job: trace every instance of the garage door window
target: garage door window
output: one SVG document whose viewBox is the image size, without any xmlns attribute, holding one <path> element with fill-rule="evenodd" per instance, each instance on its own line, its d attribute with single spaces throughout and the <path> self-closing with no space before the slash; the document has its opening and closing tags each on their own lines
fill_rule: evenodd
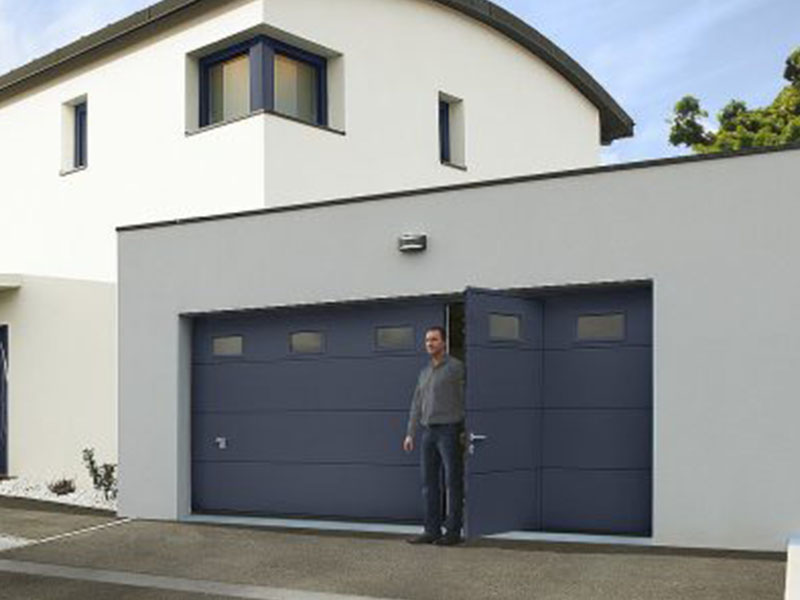
<svg viewBox="0 0 800 600">
<path fill-rule="evenodd" d="M 410 326 L 387 326 L 376 328 L 376 347 L 380 350 L 406 350 L 414 348 L 414 328 Z"/>
<path fill-rule="evenodd" d="M 577 339 L 580 341 L 616 341 L 624 339 L 625 335 L 625 315 L 622 313 L 611 313 L 605 314 L 582 315 L 578 317 L 577 326 Z"/>
<path fill-rule="evenodd" d="M 242 336 L 226 336 L 213 338 L 212 347 L 214 356 L 240 356 L 243 352 L 243 340 Z"/>
<path fill-rule="evenodd" d="M 520 322 L 521 320 L 519 315 L 492 313 L 489 314 L 489 335 L 490 339 L 500 341 L 516 341 L 520 340 L 521 330 Z"/>
<path fill-rule="evenodd" d="M 322 353 L 324 350 L 324 334 L 321 332 L 307 332 L 296 332 L 291 334 L 290 339 L 290 349 L 292 353 L 301 354 L 307 354 Z"/>
</svg>

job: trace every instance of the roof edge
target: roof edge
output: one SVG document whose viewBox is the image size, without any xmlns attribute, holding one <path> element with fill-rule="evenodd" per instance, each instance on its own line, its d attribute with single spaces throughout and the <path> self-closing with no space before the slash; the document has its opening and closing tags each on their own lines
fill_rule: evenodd
<svg viewBox="0 0 800 600">
<path fill-rule="evenodd" d="M 573 59 L 547 38 L 521 19 L 488 0 L 430 0 L 436 3 L 458 11 L 487 25 L 521 45 L 541 59 L 569 81 L 572 85 L 597 107 L 600 113 L 602 144 L 609 144 L 615 139 L 633 136 L 634 121 L 625 111 L 595 79 Z M 0 77 L 0 100 L 12 97 L 16 88 L 102 46 L 155 23 L 168 16 L 208 0 L 162 0 L 156 3 L 8 72 Z M 231 0 L 216 0 L 222 3 Z"/>
</svg>

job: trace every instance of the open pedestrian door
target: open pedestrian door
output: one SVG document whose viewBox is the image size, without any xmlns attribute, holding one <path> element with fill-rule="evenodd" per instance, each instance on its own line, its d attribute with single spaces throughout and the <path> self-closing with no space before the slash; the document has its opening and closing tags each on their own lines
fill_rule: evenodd
<svg viewBox="0 0 800 600">
<path fill-rule="evenodd" d="M 509 293 L 468 288 L 465 293 L 466 367 L 466 415 L 467 436 L 465 531 L 468 538 L 520 529 L 537 529 L 540 525 L 540 441 L 543 311 L 540 301 L 515 296 Z"/>
</svg>

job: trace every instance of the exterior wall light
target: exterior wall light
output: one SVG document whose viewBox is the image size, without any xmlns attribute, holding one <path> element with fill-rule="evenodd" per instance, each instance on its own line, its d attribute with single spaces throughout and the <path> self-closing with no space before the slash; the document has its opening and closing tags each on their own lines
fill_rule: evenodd
<svg viewBox="0 0 800 600">
<path fill-rule="evenodd" d="M 398 250 L 403 253 L 412 253 L 425 251 L 427 247 L 427 234 L 415 234 L 407 233 L 401 235 L 398 239 Z"/>
</svg>

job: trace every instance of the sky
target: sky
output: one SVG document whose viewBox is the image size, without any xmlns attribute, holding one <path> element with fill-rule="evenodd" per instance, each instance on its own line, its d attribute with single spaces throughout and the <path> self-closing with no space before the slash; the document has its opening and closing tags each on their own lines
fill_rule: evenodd
<svg viewBox="0 0 800 600">
<path fill-rule="evenodd" d="M 563 49 L 582 66 L 617 100 L 636 122 L 634 138 L 616 141 L 602 150 L 604 163 L 626 162 L 686 154 L 686 150 L 668 145 L 669 118 L 675 102 L 688 93 L 697 96 L 711 117 L 731 99 L 741 99 L 752 107 L 768 104 L 786 82 L 782 78 L 785 59 L 793 48 L 800 46 L 800 0 L 494 0 L 498 4 L 517 15 Z M 0 74 L 8 71 L 155 2 L 151 0 L 0 0 Z"/>
</svg>

